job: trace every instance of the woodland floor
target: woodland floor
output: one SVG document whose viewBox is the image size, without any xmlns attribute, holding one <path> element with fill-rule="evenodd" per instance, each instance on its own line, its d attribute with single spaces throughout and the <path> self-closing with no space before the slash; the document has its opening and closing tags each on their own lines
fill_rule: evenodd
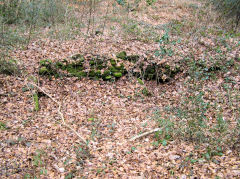
<svg viewBox="0 0 240 179">
<path fill-rule="evenodd" d="M 40 59 L 62 59 L 78 53 L 82 54 L 90 52 L 94 54 L 111 55 L 123 50 L 130 54 L 136 54 L 145 55 L 158 47 L 158 43 L 130 40 L 120 37 L 116 34 L 112 37 L 104 36 L 88 38 L 78 37 L 73 40 L 61 41 L 53 39 L 44 38 L 32 41 L 29 45 L 27 50 L 16 50 L 12 52 L 12 56 L 17 59 L 24 65 L 25 71 L 22 76 L 7 76 L 0 73 L 0 121 L 6 123 L 6 129 L 0 131 L 0 146 L 1 150 L 0 157 L 0 178 L 21 178 L 33 176 L 40 178 L 135 178 L 212 178 L 216 177 L 223 178 L 240 178 L 240 160 L 239 153 L 229 149 L 221 156 L 215 156 L 213 161 L 201 160 L 197 162 L 192 162 L 186 159 L 192 155 L 195 145 L 189 141 L 177 140 L 169 141 L 167 145 L 153 145 L 156 138 L 151 134 L 131 142 L 128 140 L 142 132 L 149 131 L 159 126 L 153 115 L 154 111 L 161 110 L 168 106 L 177 106 L 183 92 L 187 90 L 183 84 L 188 80 L 185 74 L 181 73 L 168 83 L 158 84 L 154 81 L 145 81 L 145 85 L 152 94 L 151 96 L 137 95 L 143 86 L 134 78 L 123 77 L 115 82 L 96 81 L 88 79 L 66 78 L 62 79 L 56 78 L 50 80 L 45 77 L 38 76 L 38 85 L 55 99 L 62 104 L 62 111 L 67 124 L 77 131 L 85 140 L 89 140 L 89 148 L 85 147 L 81 140 L 68 128 L 61 124 L 61 119 L 58 113 L 58 106 L 47 95 L 39 98 L 40 111 L 34 111 L 34 104 L 31 91 L 24 90 L 33 75 L 37 74 Z M 145 22 L 154 26 L 191 15 L 191 11 L 178 4 L 174 4 L 157 1 L 158 6 L 166 4 L 168 9 L 159 11 L 158 18 L 152 20 L 147 17 L 137 17 Z M 205 47 L 192 39 L 182 39 L 185 41 L 189 40 L 188 45 L 183 44 L 177 49 L 183 53 L 191 52 L 196 56 L 200 56 Z M 205 81 L 204 87 L 213 91 L 220 88 L 223 78 L 222 74 L 217 74 L 217 80 L 213 81 L 209 80 Z M 231 87 L 239 91 L 239 85 L 240 77 L 238 73 L 234 77 L 237 83 Z M 233 112 L 226 110 L 224 114 L 226 118 L 234 116 Z M 202 41 L 211 43 L 211 39 L 203 37 Z M 239 51 L 237 47 L 231 56 L 236 56 Z M 234 104 L 240 105 L 237 99 Z M 175 12 L 170 17 L 169 12 Z M 234 38 L 233 43 L 238 40 Z"/>
</svg>

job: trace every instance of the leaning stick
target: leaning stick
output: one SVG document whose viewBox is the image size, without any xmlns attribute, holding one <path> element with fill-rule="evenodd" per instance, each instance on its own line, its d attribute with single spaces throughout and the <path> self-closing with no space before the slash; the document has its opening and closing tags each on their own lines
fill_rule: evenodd
<svg viewBox="0 0 240 179">
<path fill-rule="evenodd" d="M 61 111 L 61 104 L 50 95 L 46 92 L 40 87 L 35 84 L 32 83 L 30 84 L 34 86 L 41 91 L 46 95 L 53 101 L 58 105 L 58 110 L 59 116 L 60 116 L 62 120 L 62 124 L 68 128 L 74 133 L 87 145 L 87 141 L 76 131 L 70 126 L 65 122 L 65 119 L 62 112 Z"/>
<path fill-rule="evenodd" d="M 163 129 L 164 128 L 156 128 L 152 130 L 144 133 L 143 134 L 132 137 L 129 141 L 133 141 L 137 139 L 148 135 Z"/>
</svg>

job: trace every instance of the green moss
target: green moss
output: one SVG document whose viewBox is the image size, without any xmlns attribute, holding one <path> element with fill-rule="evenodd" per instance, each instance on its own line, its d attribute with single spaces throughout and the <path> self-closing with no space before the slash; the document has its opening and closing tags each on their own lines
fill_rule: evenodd
<svg viewBox="0 0 240 179">
<path fill-rule="evenodd" d="M 40 60 L 40 65 L 43 66 L 48 66 L 52 64 L 52 61 L 49 59 L 43 59 L 45 60 Z"/>
<path fill-rule="evenodd" d="M 102 76 L 104 77 L 107 76 L 111 74 L 111 71 L 110 70 L 106 70 L 106 72 L 105 70 Z"/>
<path fill-rule="evenodd" d="M 125 51 L 123 51 L 117 54 L 116 55 L 117 58 L 125 60 L 127 59 L 127 55 Z"/>
<path fill-rule="evenodd" d="M 106 68 L 102 65 L 98 65 L 97 68 L 99 70 L 103 70 L 101 69 Z"/>
<path fill-rule="evenodd" d="M 91 66 L 95 65 L 95 60 L 93 59 L 89 61 L 89 63 Z"/>
<path fill-rule="evenodd" d="M 112 66 L 116 66 L 117 63 L 116 62 L 114 59 L 110 59 L 110 62 Z"/>
<path fill-rule="evenodd" d="M 72 73 L 76 73 L 78 71 L 70 66 L 67 66 L 66 70 L 68 71 L 66 72 Z"/>
<path fill-rule="evenodd" d="M 114 75 L 114 77 L 118 78 L 122 77 L 122 73 L 120 72 L 116 72 L 112 75 Z"/>
<path fill-rule="evenodd" d="M 82 71 L 75 73 L 75 76 L 79 78 L 86 77 L 87 75 L 87 73 L 83 71 Z"/>
<path fill-rule="evenodd" d="M 118 70 L 114 67 L 109 67 L 109 69 L 111 72 L 112 73 L 118 72 L 120 70 Z"/>
<path fill-rule="evenodd" d="M 92 71 L 89 71 L 88 76 L 92 78 L 96 76 L 94 75 L 96 75 L 94 70 L 90 70 Z"/>
<path fill-rule="evenodd" d="M 107 80 L 111 80 L 112 76 L 110 75 L 107 76 L 103 79 Z"/>
<path fill-rule="evenodd" d="M 47 67 L 44 66 L 40 68 L 39 71 L 40 76 L 41 75 L 45 75 L 49 74 L 49 69 L 48 71 Z"/>
<path fill-rule="evenodd" d="M 102 76 L 101 72 L 102 71 L 98 70 L 95 72 L 95 76 L 99 78 Z"/>
<path fill-rule="evenodd" d="M 64 69 L 64 67 L 63 63 L 59 62 L 56 62 L 55 64 L 56 68 Z"/>
</svg>

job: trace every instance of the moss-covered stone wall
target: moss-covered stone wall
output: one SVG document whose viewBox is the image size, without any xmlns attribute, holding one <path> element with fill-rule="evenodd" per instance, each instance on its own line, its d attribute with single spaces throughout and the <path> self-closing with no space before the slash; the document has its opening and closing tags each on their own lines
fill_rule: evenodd
<svg viewBox="0 0 240 179">
<path fill-rule="evenodd" d="M 180 66 L 175 64 L 170 65 L 170 63 L 166 62 L 158 64 L 156 63 L 156 59 L 150 58 L 143 58 L 138 55 L 129 55 L 124 51 L 123 51 L 116 54 L 116 57 L 112 58 L 101 56 L 84 56 L 80 54 L 73 55 L 71 58 L 61 60 L 54 62 L 48 59 L 40 61 L 39 72 L 40 75 L 53 76 L 57 77 L 63 75 L 78 77 L 80 79 L 86 77 L 97 80 L 100 79 L 107 81 L 110 80 L 116 80 L 120 78 L 125 75 L 129 75 L 130 74 L 139 78 L 147 80 L 155 80 L 159 82 L 167 82 L 177 74 L 180 70 Z"/>
</svg>

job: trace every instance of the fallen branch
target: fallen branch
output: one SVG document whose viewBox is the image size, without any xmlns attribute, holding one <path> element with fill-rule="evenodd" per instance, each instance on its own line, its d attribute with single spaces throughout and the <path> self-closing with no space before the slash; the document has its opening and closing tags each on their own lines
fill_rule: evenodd
<svg viewBox="0 0 240 179">
<path fill-rule="evenodd" d="M 148 135 L 163 129 L 164 128 L 156 128 L 152 130 L 144 133 L 143 134 L 132 137 L 129 141 L 133 141 L 137 139 Z"/>
<path fill-rule="evenodd" d="M 35 84 L 31 83 L 31 85 L 32 85 L 41 91 L 46 95 L 53 101 L 58 105 L 58 112 L 61 118 L 62 122 L 63 125 L 68 128 L 80 138 L 78 139 L 81 139 L 88 147 L 87 142 L 77 131 L 76 131 L 70 126 L 65 122 L 65 119 L 62 112 L 61 111 L 61 104 L 57 101 L 50 95 L 46 92 L 40 87 Z"/>
</svg>

